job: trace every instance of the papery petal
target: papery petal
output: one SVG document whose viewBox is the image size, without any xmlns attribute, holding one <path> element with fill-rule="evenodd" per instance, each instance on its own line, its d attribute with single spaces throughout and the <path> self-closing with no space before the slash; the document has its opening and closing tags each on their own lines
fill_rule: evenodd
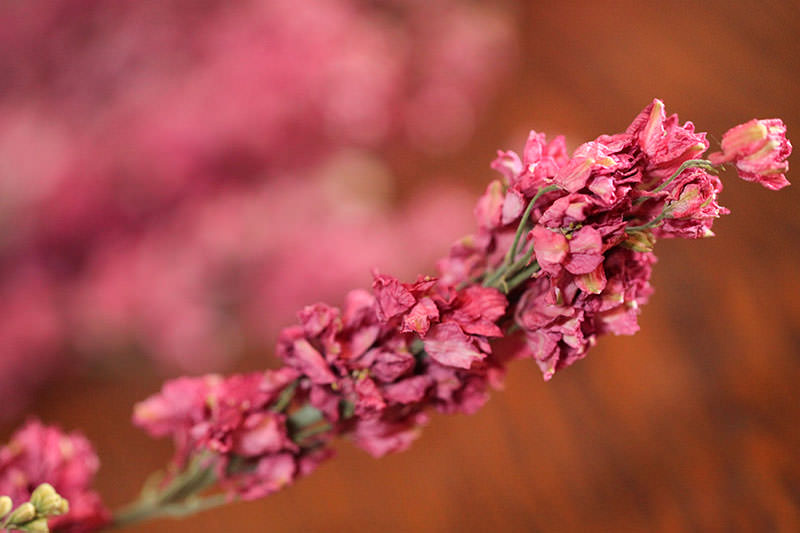
<svg viewBox="0 0 800 533">
<path fill-rule="evenodd" d="M 488 229 L 495 228 L 501 225 L 503 205 L 504 201 L 504 188 L 502 183 L 498 180 L 494 180 L 488 186 L 484 195 L 482 195 L 477 204 L 474 211 L 479 227 Z"/>
<path fill-rule="evenodd" d="M 406 404 L 418 402 L 422 400 L 428 388 L 432 386 L 433 382 L 432 377 L 425 375 L 421 375 L 404 379 L 394 383 L 384 386 L 383 391 L 384 397 L 389 401 L 402 404 Z"/>
<path fill-rule="evenodd" d="M 443 365 L 466 369 L 470 368 L 473 362 L 483 360 L 487 355 L 478 350 L 457 324 L 450 322 L 436 324 L 430 331 L 424 342 L 425 351 L 433 359 Z"/>
<path fill-rule="evenodd" d="M 540 225 L 536 225 L 530 233 L 533 243 L 534 250 L 536 258 L 542 268 L 546 270 L 552 270 L 554 266 L 562 263 L 565 259 L 569 250 L 569 244 L 565 236 L 558 231 L 552 231 Z"/>
<path fill-rule="evenodd" d="M 506 194 L 503 203 L 501 219 L 501 224 L 506 225 L 518 219 L 525 209 L 525 200 L 520 192 L 514 189 L 509 189 Z"/>
<path fill-rule="evenodd" d="M 313 383 L 320 384 L 329 384 L 336 382 L 336 377 L 331 371 L 327 363 L 320 353 L 305 339 L 298 339 L 293 344 L 292 361 L 297 369 L 307 376 Z"/>
<path fill-rule="evenodd" d="M 409 332 L 414 331 L 422 337 L 426 335 L 430 326 L 431 320 L 438 320 L 439 316 L 439 311 L 432 299 L 428 297 L 424 297 L 406 314 L 403 320 L 403 332 Z"/>
<path fill-rule="evenodd" d="M 523 170 L 523 164 L 518 155 L 512 151 L 498 151 L 497 158 L 490 164 L 491 168 L 503 174 L 506 179 L 507 183 L 512 183 Z"/>
<path fill-rule="evenodd" d="M 606 285 L 607 280 L 606 278 L 604 269 L 602 264 L 599 264 L 594 271 L 577 276 L 576 277 L 575 281 L 577 285 L 582 291 L 593 294 L 598 294 L 602 292 Z"/>
<path fill-rule="evenodd" d="M 384 321 L 388 320 L 410 309 L 416 302 L 416 300 L 409 290 L 395 278 L 391 276 L 374 273 L 373 290 L 376 298 L 379 318 Z"/>
</svg>

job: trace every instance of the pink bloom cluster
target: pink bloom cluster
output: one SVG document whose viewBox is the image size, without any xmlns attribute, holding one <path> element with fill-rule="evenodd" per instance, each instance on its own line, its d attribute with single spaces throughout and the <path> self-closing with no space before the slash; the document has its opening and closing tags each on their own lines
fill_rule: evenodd
<svg viewBox="0 0 800 533">
<path fill-rule="evenodd" d="M 372 293 L 360 290 L 349 292 L 342 310 L 322 304 L 306 307 L 300 314 L 301 324 L 284 329 L 278 343 L 278 354 L 285 364 L 307 378 L 300 386 L 307 391 L 309 404 L 322 412 L 327 420 L 335 424 L 338 432 L 352 431 L 357 444 L 375 456 L 405 449 L 417 434 L 416 428 L 427 420 L 423 410 L 431 405 L 444 412 L 473 412 L 485 402 L 489 383 L 498 383 L 502 370 L 495 361 L 486 359 L 491 352 L 489 340 L 503 335 L 496 323 L 506 312 L 507 299 L 496 289 L 473 286 L 461 291 L 446 287 L 431 278 L 422 278 L 411 284 L 402 283 L 392 277 L 376 273 Z"/>
<path fill-rule="evenodd" d="M 489 98 L 510 59 L 512 24 L 499 10 L 460 0 L 436 2 L 321 0 L 308 5 L 286 0 L 263 2 L 121 2 L 94 0 L 80 4 L 64 0 L 5 4 L 0 9 L 0 65 L 5 81 L 0 99 L 0 159 L 3 163 L 0 214 L 0 291 L 5 303 L 0 329 L 0 399 L 7 407 L 0 416 L 16 413 L 33 390 L 66 364 L 66 353 L 108 361 L 115 355 L 139 350 L 168 367 L 194 371 L 221 366 L 238 338 L 257 345 L 246 325 L 268 312 L 281 324 L 299 304 L 281 292 L 332 294 L 334 287 L 359 282 L 358 274 L 392 251 L 372 243 L 356 262 L 348 243 L 411 241 L 404 224 L 332 217 L 329 206 L 337 200 L 317 177 L 349 147 L 368 153 L 392 142 L 441 151 L 458 147 L 471 134 L 475 111 Z M 303 276 L 304 266 L 317 259 L 309 246 L 298 255 L 296 244 L 314 223 L 325 225 L 331 249 L 318 250 L 341 268 L 326 276 Z M 279 206 L 299 205 L 303 222 L 282 219 Z M 407 219 L 432 217 L 430 208 L 418 206 L 404 211 Z M 373 175 L 350 168 L 341 173 L 361 176 L 357 186 L 373 183 Z M 350 193 L 346 204 L 379 205 Z M 296 276 L 290 282 L 270 283 L 289 272 Z M 445 199 L 437 207 L 463 211 Z M 292 307 L 261 305 L 268 298 Z"/>
<path fill-rule="evenodd" d="M 99 465 L 98 459 L 89 441 L 79 433 L 66 434 L 57 428 L 45 426 L 33 420 L 28 422 L 13 435 L 9 443 L 0 449 L 0 494 L 11 498 L 15 506 L 28 501 L 34 489 L 42 483 L 50 483 L 69 503 L 69 512 L 61 516 L 54 517 L 49 520 L 49 525 L 53 530 L 79 532 L 96 530 L 110 521 L 110 514 L 101 501 L 97 493 L 91 490 L 91 485 Z"/>
<path fill-rule="evenodd" d="M 134 413 L 134 423 L 146 428 L 152 436 L 171 435 L 175 440 L 177 451 L 176 461 L 184 466 L 194 454 L 210 451 L 222 459 L 214 462 L 217 475 L 230 488 L 246 499 L 262 497 L 286 485 L 298 476 L 309 472 L 328 455 L 326 450 L 316 453 L 301 449 L 289 437 L 286 414 L 270 409 L 285 388 L 300 375 L 288 367 L 277 371 L 233 376 L 225 379 L 216 375 L 209 375 L 198 378 L 180 378 L 167 383 L 160 394 L 138 404 Z"/>
<path fill-rule="evenodd" d="M 285 367 L 275 372 L 228 378 L 209 377 L 168 382 L 161 393 L 137 406 L 135 421 L 155 435 L 171 434 L 178 443 L 178 462 L 184 462 L 187 451 L 218 453 L 224 466 L 244 460 L 260 466 L 243 474 L 223 468 L 222 476 L 246 497 L 264 494 L 310 470 L 305 464 L 316 465 L 332 436 L 349 433 L 359 446 L 375 456 L 404 449 L 412 442 L 431 407 L 446 413 L 472 413 L 486 402 L 490 388 L 499 386 L 510 358 L 532 356 L 547 379 L 585 355 L 601 334 L 634 334 L 640 309 L 653 291 L 649 281 L 655 257 L 652 250 L 656 237 L 700 238 L 710 235 L 714 220 L 727 211 L 716 202 L 722 186 L 710 161 L 699 159 L 708 148 L 705 134 L 665 113 L 661 100 L 647 106 L 624 133 L 601 136 L 568 154 L 561 136 L 548 143 L 544 135 L 532 132 L 522 154 L 501 151 L 493 165 L 504 177 L 491 183 L 475 208 L 479 232 L 456 243 L 448 256 L 439 262 L 440 277 L 421 277 L 412 284 L 375 272 L 372 291 L 350 291 L 342 309 L 316 303 L 299 312 L 299 323 L 282 331 L 276 350 Z M 511 357 L 492 351 L 491 341 L 518 329 L 526 341 L 525 347 Z M 776 162 L 783 157 L 782 142 L 772 145 Z"/>
<path fill-rule="evenodd" d="M 689 167 L 677 174 L 682 165 L 701 156 L 708 147 L 705 133 L 696 133 L 691 121 L 681 125 L 676 114 L 667 118 L 662 102 L 657 99 L 636 117 L 625 133 L 603 135 L 578 147 L 569 158 L 561 136 L 548 143 L 543 134 L 532 132 L 521 156 L 513 152 L 500 152 L 492 166 L 505 177 L 490 184 L 477 209 L 480 231 L 468 251 L 460 244 L 442 264 L 443 278 L 453 283 L 462 282 L 485 269 L 498 267 L 515 232 L 524 208 L 535 199 L 530 212 L 532 227 L 527 234 L 528 255 L 540 268 L 520 296 L 514 319 L 527 336 L 529 354 L 537 361 L 547 380 L 558 370 L 583 357 L 599 335 L 636 333 L 639 306 L 646 302 L 652 290 L 649 284 L 651 266 L 655 259 L 651 252 L 655 237 L 697 238 L 710 235 L 713 220 L 727 211 L 716 203 L 723 184 L 710 170 L 710 163 Z"/>
</svg>

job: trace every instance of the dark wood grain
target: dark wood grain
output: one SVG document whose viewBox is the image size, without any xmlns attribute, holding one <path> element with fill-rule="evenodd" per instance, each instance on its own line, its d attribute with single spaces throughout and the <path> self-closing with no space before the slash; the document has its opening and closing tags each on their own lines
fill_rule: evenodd
<svg viewBox="0 0 800 533">
<path fill-rule="evenodd" d="M 776 531 L 800 531 L 800 277 L 800 194 L 796 185 L 777 194 L 727 176 L 722 201 L 734 212 L 716 225 L 717 238 L 700 242 L 661 242 L 656 249 L 661 259 L 655 273 L 656 294 L 643 314 L 638 336 L 603 339 L 589 357 L 545 385 L 532 362 L 514 364 L 504 392 L 496 393 L 486 408 L 475 416 L 435 417 L 411 451 L 375 461 L 346 442 L 339 443 L 339 458 L 291 488 L 262 501 L 235 505 L 181 522 L 160 521 L 130 531 Z M 653 3 L 631 2 L 523 3 L 515 6 L 521 37 L 519 64 L 468 147 L 456 155 L 436 160 L 408 152 L 387 153 L 409 191 L 446 172 L 466 182 L 477 194 L 491 175 L 487 165 L 497 147 L 521 148 L 527 129 L 566 134 L 571 146 L 604 132 L 621 130 L 655 95 L 665 100 L 668 108 L 718 136 L 730 126 L 754 117 L 782 117 L 800 144 L 800 42 L 800 5 L 795 1 Z M 53 384 L 32 410 L 47 420 L 83 428 L 96 444 L 104 462 L 98 486 L 113 505 L 131 498 L 148 472 L 168 459 L 169 444 L 151 441 L 129 425 L 130 404 L 157 390 L 159 379 L 146 368 L 109 381 L 100 377 Z M 270 354 L 254 354 L 242 368 L 256 368 L 269 360 Z M 800 163 L 789 178 L 800 184 Z"/>
</svg>

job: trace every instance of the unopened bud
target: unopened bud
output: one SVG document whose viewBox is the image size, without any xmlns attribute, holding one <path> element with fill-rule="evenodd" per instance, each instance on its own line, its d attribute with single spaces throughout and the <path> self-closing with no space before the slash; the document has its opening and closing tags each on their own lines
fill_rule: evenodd
<svg viewBox="0 0 800 533">
<path fill-rule="evenodd" d="M 54 516 L 58 515 L 62 515 L 68 513 L 70 508 L 68 500 L 62 497 L 61 496 L 58 506 L 52 514 Z"/>
<path fill-rule="evenodd" d="M 66 501 L 57 493 L 53 486 L 48 483 L 43 483 L 34 490 L 31 496 L 30 501 L 34 506 L 39 514 L 43 516 L 51 516 L 63 514 L 68 508 L 68 504 L 65 505 Z"/>
<path fill-rule="evenodd" d="M 33 520 L 36 516 L 36 508 L 30 502 L 26 502 L 17 507 L 7 519 L 7 525 L 23 525 Z"/>
<path fill-rule="evenodd" d="M 13 507 L 13 503 L 10 497 L 6 496 L 0 496 L 0 518 L 4 517 L 7 514 L 11 511 Z"/>
<path fill-rule="evenodd" d="M 623 242 L 623 246 L 638 252 L 652 252 L 655 242 L 655 238 L 650 230 L 644 230 L 642 231 L 635 231 L 629 234 L 627 240 Z"/>
<path fill-rule="evenodd" d="M 49 533 L 48 522 L 46 518 L 39 518 L 25 525 L 22 530 L 32 533 Z"/>
</svg>

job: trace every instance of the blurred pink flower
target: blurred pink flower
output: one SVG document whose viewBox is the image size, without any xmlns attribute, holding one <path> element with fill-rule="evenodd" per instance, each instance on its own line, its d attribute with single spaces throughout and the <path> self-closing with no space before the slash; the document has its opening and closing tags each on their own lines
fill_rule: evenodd
<svg viewBox="0 0 800 533">
<path fill-rule="evenodd" d="M 367 270 L 380 259 L 405 274 L 432 260 L 444 244 L 467 227 L 466 195 L 425 192 L 400 209 L 390 202 L 393 177 L 372 152 L 399 143 L 437 153 L 457 148 L 472 132 L 475 115 L 492 93 L 511 57 L 511 21 L 496 10 L 462 0 L 439 2 L 321 0 L 312 6 L 290 1 L 140 3 L 93 0 L 78 6 L 65 1 L 7 4 L 0 8 L 0 67 L 4 74 L 0 113 L 0 294 L 5 297 L 0 335 L 0 399 L 7 407 L 0 416 L 12 415 L 70 354 L 71 369 L 83 356 L 111 362 L 118 354 L 143 352 L 166 367 L 195 371 L 219 367 L 246 348 L 263 348 L 297 307 L 310 298 L 334 296 L 342 284 L 365 284 Z M 442 232 L 419 231 L 436 223 Z"/>
</svg>

